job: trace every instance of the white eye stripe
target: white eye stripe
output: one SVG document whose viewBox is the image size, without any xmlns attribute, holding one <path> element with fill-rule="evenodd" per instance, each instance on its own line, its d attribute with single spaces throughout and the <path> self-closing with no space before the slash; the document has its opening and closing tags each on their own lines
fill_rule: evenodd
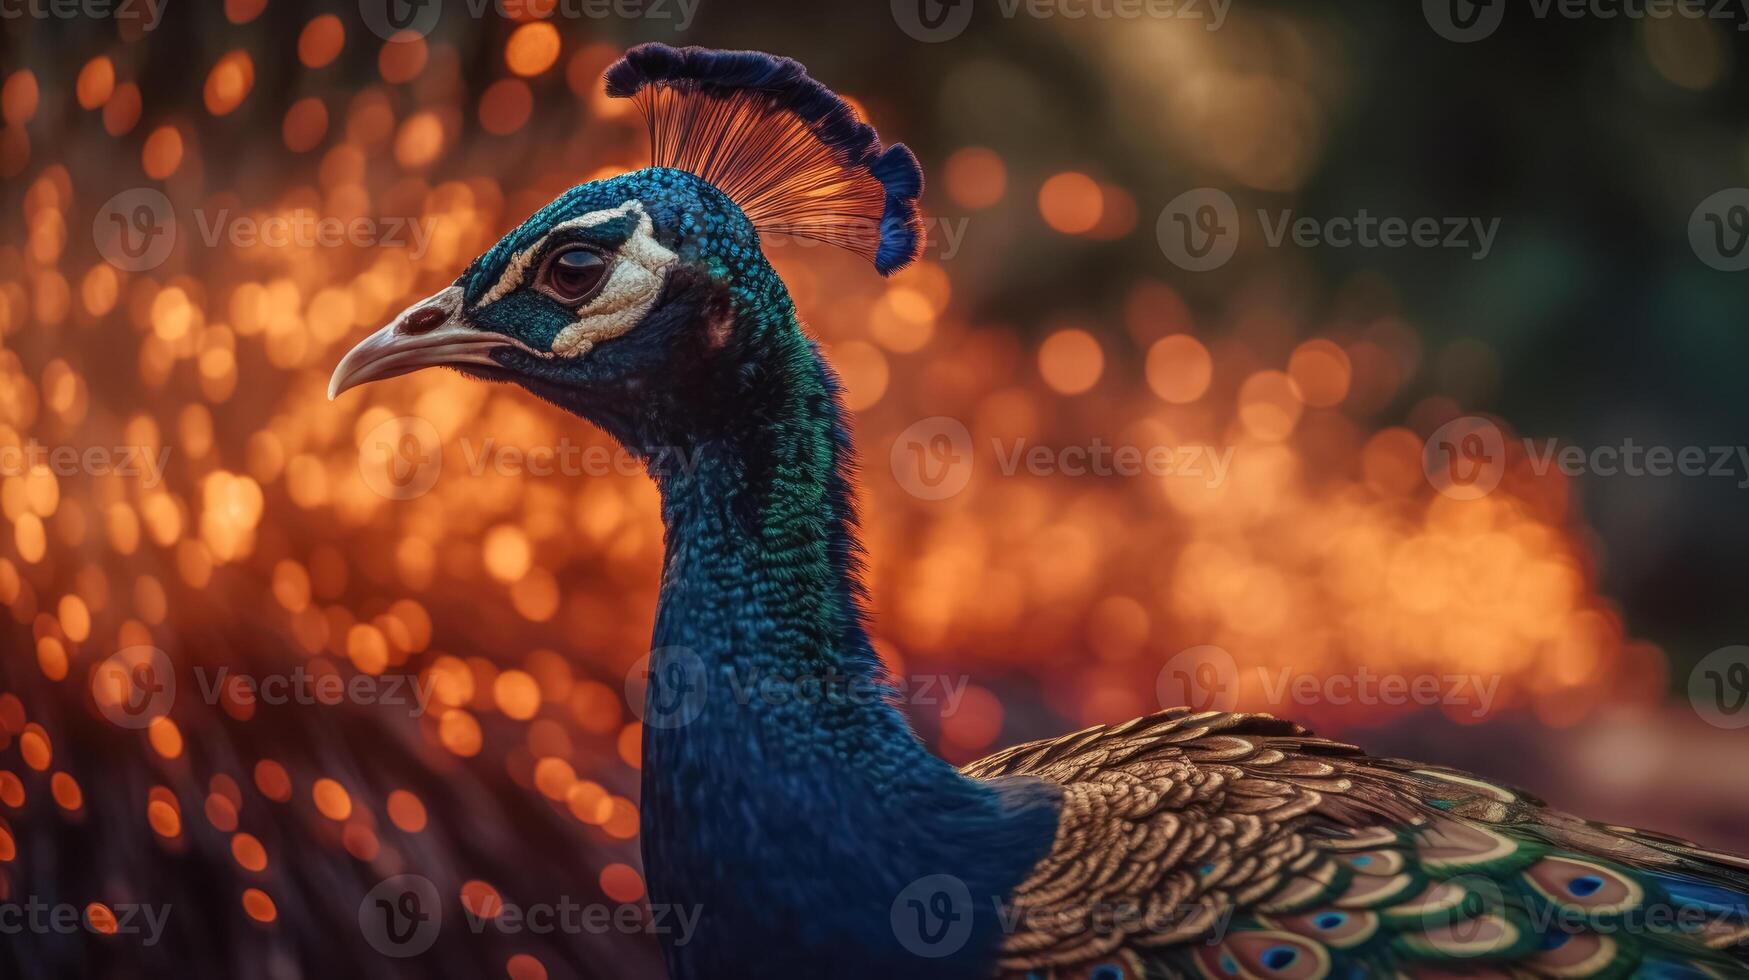
<svg viewBox="0 0 1749 980">
<path fill-rule="evenodd" d="M 652 220 L 637 201 L 631 201 L 626 207 L 636 206 L 639 222 L 634 232 L 619 248 L 608 279 L 594 299 L 579 312 L 579 318 L 556 334 L 551 352 L 558 357 L 576 357 L 585 354 L 596 344 L 625 334 L 638 324 L 655 304 L 664 284 L 667 271 L 677 260 L 677 255 L 655 240 Z"/>
<path fill-rule="evenodd" d="M 639 232 L 652 227 L 648 216 L 640 201 L 633 198 L 616 208 L 593 211 L 565 221 L 555 226 L 534 243 L 515 254 L 497 281 L 476 305 L 476 309 L 483 308 L 514 291 L 523 284 L 530 264 L 554 235 L 578 229 L 591 228 L 634 213 L 639 216 Z"/>
</svg>

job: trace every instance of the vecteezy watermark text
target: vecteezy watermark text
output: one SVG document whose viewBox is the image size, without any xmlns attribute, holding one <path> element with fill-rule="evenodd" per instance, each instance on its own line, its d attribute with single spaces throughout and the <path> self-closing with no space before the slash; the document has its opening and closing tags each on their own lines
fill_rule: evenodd
<svg viewBox="0 0 1749 980">
<path fill-rule="evenodd" d="M 1570 478 L 1584 476 L 1640 478 L 1687 478 L 1730 479 L 1738 489 L 1749 489 L 1749 445 L 1686 445 L 1643 444 L 1627 436 L 1620 443 L 1587 447 L 1561 443 L 1553 438 L 1521 440 L 1522 453 L 1531 472 L 1540 477 L 1556 471 Z M 1498 425 L 1481 416 L 1465 416 L 1442 425 L 1424 443 L 1423 466 L 1428 480 L 1439 492 L 1457 499 L 1475 499 L 1491 493 L 1503 480 L 1508 463 L 1507 438 Z"/>
<path fill-rule="evenodd" d="M 686 31 L 693 23 L 701 0 L 549 0 L 545 3 L 532 4 L 522 0 L 447 0 L 451 10 L 465 10 L 467 17 L 480 21 L 490 13 L 506 21 L 518 22 L 527 19 L 529 11 L 539 9 L 539 17 L 562 20 L 616 20 L 671 23 L 675 31 Z M 359 0 L 359 8 L 365 24 L 384 41 L 409 36 L 423 37 L 436 28 L 445 7 L 446 0 Z"/>
<path fill-rule="evenodd" d="M 1113 444 L 1096 437 L 1085 444 L 1047 444 L 1023 438 L 994 438 L 987 445 L 999 473 L 1004 476 L 1124 478 L 1149 477 L 1195 479 L 1212 488 L 1223 484 L 1229 472 L 1236 447 Z M 960 493 L 969 483 L 976 464 L 976 445 L 966 425 L 950 416 L 935 416 L 911 424 L 896 437 L 888 460 L 896 481 L 910 494 L 923 500 L 942 500 Z"/>
<path fill-rule="evenodd" d="M 1491 255 L 1499 230 L 1501 219 L 1464 216 L 1380 216 L 1363 207 L 1351 215 L 1316 217 L 1296 213 L 1293 209 L 1258 209 L 1254 212 L 1266 245 L 1274 249 L 1290 244 L 1300 248 L 1443 249 L 1467 251 L 1469 259 L 1480 261 Z M 1156 239 L 1167 258 L 1185 271 L 1210 271 L 1224 266 L 1234 255 L 1241 236 L 1239 208 L 1231 196 L 1218 188 L 1204 187 L 1178 194 L 1162 211 L 1156 225 Z"/>
<path fill-rule="evenodd" d="M 1471 716 L 1480 720 L 1492 712 L 1502 679 L 1500 675 L 1432 672 L 1409 674 L 1376 671 L 1362 664 L 1351 671 L 1314 673 L 1289 667 L 1255 667 L 1257 686 L 1270 706 L 1277 708 L 1290 704 L 1304 706 L 1427 707 L 1468 708 Z M 1239 703 L 1241 672 L 1234 657 L 1220 646 L 1205 645 L 1188 648 L 1169 659 L 1156 677 L 1156 694 L 1162 707 L 1187 706 L 1195 710 L 1233 711 Z"/>
<path fill-rule="evenodd" d="M 169 0 L 0 0 L 0 20 L 14 20 L 26 18 L 42 20 L 107 19 L 139 21 L 142 31 L 151 31 L 161 22 L 163 11 Z"/>
<path fill-rule="evenodd" d="M 1198 22 L 1208 31 L 1218 31 L 1226 21 L 1233 0 L 995 0 L 995 8 L 1003 19 L 1012 20 L 1022 17 L 1042 20 L 1095 21 L 1180 20 Z M 891 13 L 898 26 L 910 37 L 929 44 L 950 41 L 963 33 L 971 22 L 975 6 L 974 0 L 890 0 Z"/>
<path fill-rule="evenodd" d="M 537 935 L 604 935 L 609 933 L 672 936 L 674 945 L 685 945 L 694 935 L 703 910 L 703 906 L 660 903 L 632 904 L 580 903 L 565 895 L 556 902 L 521 905 L 493 900 L 490 908 L 476 909 L 464 900 L 464 915 L 468 929 L 476 934 L 490 930 L 511 935 L 526 933 Z"/>
<path fill-rule="evenodd" d="M 1424 16 L 1435 32 L 1445 39 L 1460 43 L 1480 41 L 1494 34 L 1503 23 L 1509 8 L 1538 20 L 1662 20 L 1673 19 L 1738 21 L 1738 31 L 1749 30 L 1745 14 L 1749 7 L 1745 0 L 1530 0 L 1526 3 L 1515 0 L 1422 0 Z"/>
<path fill-rule="evenodd" d="M 154 489 L 162 483 L 172 450 L 162 446 L 155 452 L 144 446 L 80 447 L 64 445 L 50 447 L 33 440 L 21 445 L 0 445 L 0 477 L 24 476 L 39 468 L 60 477 L 113 475 L 131 479 L 138 478 L 145 489 Z"/>
<path fill-rule="evenodd" d="M 84 932 L 102 935 L 143 936 L 141 946 L 155 946 L 160 940 L 172 906 L 137 903 L 117 903 L 113 905 L 80 907 L 69 903 L 51 903 L 32 895 L 20 901 L 0 901 L 0 935 L 11 936 L 27 933 L 42 935 L 74 935 Z"/>
</svg>

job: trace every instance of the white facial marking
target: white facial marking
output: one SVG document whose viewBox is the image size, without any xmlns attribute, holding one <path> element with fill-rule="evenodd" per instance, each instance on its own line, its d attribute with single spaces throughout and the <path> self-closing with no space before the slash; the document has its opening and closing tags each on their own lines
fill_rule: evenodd
<svg viewBox="0 0 1749 980">
<path fill-rule="evenodd" d="M 571 358 L 585 354 L 597 343 L 628 333 L 653 307 L 663 285 L 665 274 L 678 258 L 654 238 L 652 221 L 641 202 L 633 198 L 616 208 L 592 212 L 555 225 L 543 238 L 515 254 L 498 281 L 475 307 L 480 309 L 521 287 L 533 258 L 552 235 L 574 229 L 591 227 L 635 213 L 639 223 L 630 237 L 615 253 L 609 277 L 595 298 L 578 311 L 578 319 L 555 335 L 550 356 Z"/>
</svg>

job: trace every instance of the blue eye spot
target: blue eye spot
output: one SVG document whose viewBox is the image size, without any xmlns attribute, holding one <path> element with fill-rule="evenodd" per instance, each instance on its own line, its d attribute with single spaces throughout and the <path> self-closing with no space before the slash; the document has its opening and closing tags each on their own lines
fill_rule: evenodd
<svg viewBox="0 0 1749 980">
<path fill-rule="evenodd" d="M 1089 975 L 1089 980 L 1124 980 L 1125 974 L 1122 968 L 1111 964 L 1103 964 L 1094 968 Z"/>
<path fill-rule="evenodd" d="M 1571 937 L 1569 933 L 1558 931 L 1551 931 L 1540 936 L 1542 949 L 1547 950 L 1559 949 L 1567 943 Z"/>
<path fill-rule="evenodd" d="M 1299 955 L 1298 950 L 1288 946 L 1276 946 L 1268 949 L 1262 954 L 1261 961 L 1266 968 L 1273 971 L 1278 971 L 1286 969 L 1296 961 Z"/>
<path fill-rule="evenodd" d="M 1604 884 L 1603 879 L 1596 875 L 1583 875 L 1570 880 L 1567 884 L 1567 890 L 1573 896 L 1582 898 L 1591 896 L 1600 890 Z"/>
<path fill-rule="evenodd" d="M 1361 855 L 1351 859 L 1351 865 L 1355 867 L 1364 867 L 1371 864 L 1373 859 L 1371 855 Z"/>
<path fill-rule="evenodd" d="M 1236 960 L 1229 954 L 1223 953 L 1220 958 L 1219 964 L 1222 972 L 1228 975 L 1237 975 L 1239 969 Z"/>
<path fill-rule="evenodd" d="M 1337 928 L 1347 921 L 1346 914 L 1339 912 L 1327 912 L 1320 915 L 1313 921 L 1316 928 L 1326 931 Z"/>
<path fill-rule="evenodd" d="M 1200 867 L 1198 873 L 1204 876 L 1211 874 L 1214 870 L 1216 866 L 1212 863 L 1206 863 Z"/>
</svg>

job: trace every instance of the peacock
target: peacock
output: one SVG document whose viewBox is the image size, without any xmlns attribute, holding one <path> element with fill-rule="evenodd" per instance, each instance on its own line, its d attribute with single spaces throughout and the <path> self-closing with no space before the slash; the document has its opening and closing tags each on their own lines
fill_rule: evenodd
<svg viewBox="0 0 1749 980">
<path fill-rule="evenodd" d="M 1659 834 L 1576 819 L 1523 792 L 1440 766 L 1374 757 L 1269 715 L 1177 709 L 1014 747 L 958 769 L 928 752 L 891 698 L 853 696 L 886 677 L 866 629 L 852 443 L 837 380 L 761 248 L 775 235 L 849 248 L 889 275 L 920 253 L 922 168 L 904 144 L 885 145 L 852 107 L 790 58 L 647 43 L 606 70 L 608 94 L 633 100 L 649 124 L 652 166 L 573 187 L 507 234 L 448 285 L 357 345 L 336 366 L 329 395 L 434 365 L 517 385 L 599 427 L 641 458 L 660 491 L 666 543 L 643 732 L 641 842 L 650 902 L 703 913 L 689 942 L 664 937 L 666 965 L 674 978 L 1050 978 L 1086 980 L 1372 977 L 1717 977 L 1749 975 L 1749 861 Z M 747 697 L 747 678 L 797 691 L 826 684 L 843 697 Z"/>
</svg>

